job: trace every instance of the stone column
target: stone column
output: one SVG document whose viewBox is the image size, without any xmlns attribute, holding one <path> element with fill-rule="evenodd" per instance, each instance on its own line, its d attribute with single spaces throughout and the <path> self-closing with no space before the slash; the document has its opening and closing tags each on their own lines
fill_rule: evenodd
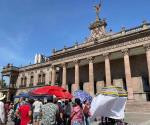
<svg viewBox="0 0 150 125">
<path fill-rule="evenodd" d="M 34 75 L 34 79 L 33 86 L 37 86 L 38 80 L 38 75 L 39 75 L 37 70 L 35 70 L 33 77 Z"/>
<path fill-rule="evenodd" d="M 27 78 L 27 83 L 26 85 L 28 88 L 31 80 L 31 73 L 28 73 Z"/>
<path fill-rule="evenodd" d="M 10 101 L 10 89 L 8 89 L 6 97 L 7 101 Z"/>
<path fill-rule="evenodd" d="M 88 84 L 89 89 L 88 89 L 90 94 L 93 95 L 94 95 L 94 73 L 93 62 L 94 58 L 90 57 L 89 59 L 88 57 L 89 65 L 89 86 Z"/>
<path fill-rule="evenodd" d="M 132 99 L 130 100 L 134 99 L 133 92 L 132 81 L 131 72 L 130 65 L 129 54 L 128 49 L 126 49 L 122 50 L 122 51 L 124 55 L 124 63 L 125 71 L 126 83 L 128 94 L 128 99 Z"/>
<path fill-rule="evenodd" d="M 77 59 L 75 62 L 75 84 L 79 85 L 79 61 Z"/>
<path fill-rule="evenodd" d="M 11 87 L 13 83 L 13 78 L 12 73 L 10 73 L 9 78 L 9 87 Z"/>
<path fill-rule="evenodd" d="M 49 67 L 46 72 L 45 70 L 45 85 L 49 85 L 49 69 L 50 71 Z"/>
<path fill-rule="evenodd" d="M 74 61 L 75 65 L 75 82 L 76 83 L 72 84 L 72 92 L 73 92 L 79 89 L 79 60 L 76 60 Z"/>
<path fill-rule="evenodd" d="M 49 81 L 51 85 L 52 79 L 52 68 L 50 68 L 49 75 Z"/>
<path fill-rule="evenodd" d="M 66 77 L 67 73 L 66 64 L 64 62 L 62 65 L 63 69 L 62 78 L 62 87 L 66 89 L 67 79 L 67 75 Z"/>
<path fill-rule="evenodd" d="M 4 87 L 3 86 L 3 75 L 1 75 L 1 81 L 0 88 Z"/>
<path fill-rule="evenodd" d="M 144 46 L 146 50 L 146 57 L 147 61 L 148 73 L 149 85 L 150 87 L 150 44 L 148 44 L 144 45 Z"/>
<path fill-rule="evenodd" d="M 52 78 L 51 85 L 55 85 L 56 77 L 56 71 L 55 66 L 52 66 Z"/>
<path fill-rule="evenodd" d="M 111 82 L 111 75 L 110 64 L 109 53 L 104 53 L 103 55 L 105 59 L 105 74 L 106 82 L 106 86 L 108 86 L 112 85 Z"/>
</svg>

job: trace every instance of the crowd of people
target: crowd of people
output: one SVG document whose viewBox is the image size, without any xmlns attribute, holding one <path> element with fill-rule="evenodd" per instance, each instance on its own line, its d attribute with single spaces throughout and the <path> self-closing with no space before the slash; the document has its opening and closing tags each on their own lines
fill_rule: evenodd
<svg viewBox="0 0 150 125">
<path fill-rule="evenodd" d="M 36 99 L 28 99 L 22 98 L 24 97 L 19 98 L 18 102 L 14 103 L 10 102 L 4 102 L 5 94 L 4 96 L 1 92 L 0 95 L 0 125 L 89 125 L 90 123 L 89 119 L 90 115 L 89 108 L 90 110 L 90 104 L 86 99 L 82 104 L 79 98 L 77 98 L 70 100 L 67 99 L 59 100 L 54 96 L 49 96 L 48 95 L 46 103 L 44 100 Z"/>
</svg>

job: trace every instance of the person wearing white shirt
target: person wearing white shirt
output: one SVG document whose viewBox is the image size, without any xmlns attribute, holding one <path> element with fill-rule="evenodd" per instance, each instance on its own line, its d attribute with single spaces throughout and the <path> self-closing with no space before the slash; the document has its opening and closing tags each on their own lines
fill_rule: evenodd
<svg viewBox="0 0 150 125">
<path fill-rule="evenodd" d="M 32 106 L 33 106 L 33 125 L 39 125 L 39 122 L 41 118 L 41 109 L 43 104 L 42 103 L 40 100 L 36 99 Z"/>
<path fill-rule="evenodd" d="M 5 111 L 4 102 L 2 101 L 5 97 L 5 95 L 2 95 L 4 94 L 0 92 L 0 125 L 5 125 Z"/>
</svg>

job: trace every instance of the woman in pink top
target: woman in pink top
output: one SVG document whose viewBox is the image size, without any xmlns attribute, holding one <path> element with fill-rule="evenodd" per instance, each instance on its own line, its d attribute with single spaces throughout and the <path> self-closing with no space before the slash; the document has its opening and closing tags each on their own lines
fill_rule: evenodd
<svg viewBox="0 0 150 125">
<path fill-rule="evenodd" d="M 76 98 L 72 108 L 71 117 L 71 125 L 84 125 L 84 117 L 82 107 L 82 103 L 81 105 L 80 99 Z"/>
</svg>

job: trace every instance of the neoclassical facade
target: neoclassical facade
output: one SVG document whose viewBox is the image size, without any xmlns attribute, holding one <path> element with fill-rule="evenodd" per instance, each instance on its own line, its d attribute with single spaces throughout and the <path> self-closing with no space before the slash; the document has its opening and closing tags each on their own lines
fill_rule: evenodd
<svg viewBox="0 0 150 125">
<path fill-rule="evenodd" d="M 91 33 L 89 37 L 81 44 L 76 43 L 70 47 L 65 47 L 60 50 L 53 50 L 52 55 L 47 58 L 44 62 L 25 66 L 23 67 L 16 67 L 10 64 L 4 67 L 2 71 L 2 78 L 5 76 L 9 76 L 10 80 L 10 83 L 8 87 L 4 87 L 2 83 L 0 91 L 6 93 L 9 100 L 15 94 L 19 93 L 23 91 L 28 91 L 34 88 L 46 85 L 58 85 L 68 89 L 71 93 L 78 89 L 81 89 L 89 92 L 93 96 L 100 91 L 101 87 L 106 86 L 114 85 L 122 87 L 128 91 L 128 99 L 142 101 L 150 101 L 150 24 L 145 21 L 139 26 L 134 28 L 128 29 L 122 28 L 120 32 L 116 33 L 111 32 L 106 32 L 106 28 L 107 24 L 105 20 L 100 19 L 97 12 L 96 20 L 89 26 Z"/>
</svg>

